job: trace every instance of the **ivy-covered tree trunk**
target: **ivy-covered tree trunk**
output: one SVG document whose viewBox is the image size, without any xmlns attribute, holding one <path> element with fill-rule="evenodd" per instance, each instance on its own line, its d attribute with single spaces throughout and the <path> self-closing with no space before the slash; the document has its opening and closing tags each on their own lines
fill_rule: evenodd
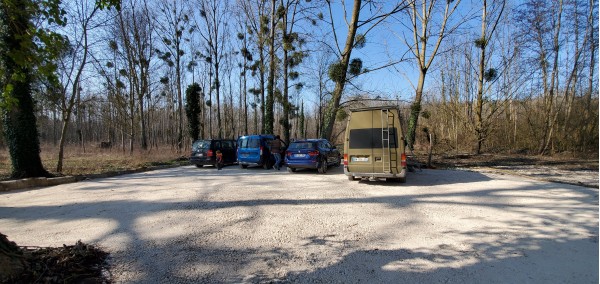
<svg viewBox="0 0 600 284">
<path fill-rule="evenodd" d="M 4 50 L 1 53 L 1 63 L 4 67 L 2 80 L 3 96 L 2 111 L 5 137 L 8 145 L 12 166 L 11 178 L 44 177 L 52 176 L 44 168 L 41 162 L 39 140 L 34 109 L 34 103 L 31 93 L 31 85 L 32 77 L 30 67 L 26 64 L 19 64 L 18 60 L 26 56 L 24 48 L 32 45 L 32 38 L 28 33 L 30 29 L 30 18 L 26 0 L 14 0 L 9 4 L 1 2 L 0 20 L 4 32 L 0 36 L 0 44 Z"/>
<path fill-rule="evenodd" d="M 416 131 L 418 120 L 421 110 L 421 105 L 423 90 L 424 82 L 427 70 L 421 70 L 414 101 L 411 105 L 410 113 L 408 123 L 408 129 L 406 135 L 407 143 L 408 147 L 412 150 L 416 139 Z"/>
<path fill-rule="evenodd" d="M 199 130 L 200 122 L 199 115 L 201 114 L 200 101 L 201 87 L 196 83 L 192 83 L 194 84 L 188 86 L 186 90 L 186 101 L 185 110 L 188 122 L 188 128 L 189 134 L 193 142 L 199 138 L 200 134 L 200 128 Z"/>
<path fill-rule="evenodd" d="M 355 0 L 353 5 L 352 16 L 347 35 L 345 46 L 340 58 L 339 65 L 335 68 L 339 68 L 337 73 L 339 75 L 334 79 L 335 83 L 335 88 L 332 94 L 332 98 L 328 105 L 325 113 L 323 130 L 320 137 L 333 141 L 332 137 L 333 129 L 337 113 L 339 109 L 341 99 L 345 85 L 347 76 L 347 72 L 351 54 L 354 44 L 358 23 L 361 5 L 361 0 Z"/>
</svg>

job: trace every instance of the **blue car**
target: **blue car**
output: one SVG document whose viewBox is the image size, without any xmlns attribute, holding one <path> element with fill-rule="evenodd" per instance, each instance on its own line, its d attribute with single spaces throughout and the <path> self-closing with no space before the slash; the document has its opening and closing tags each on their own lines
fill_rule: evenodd
<svg viewBox="0 0 600 284">
<path fill-rule="evenodd" d="M 336 147 L 331 144 L 330 142 L 325 139 L 308 139 L 304 140 L 300 140 L 291 142 L 286 152 L 285 161 L 289 172 L 294 172 L 298 169 L 317 169 L 320 174 L 326 173 L 328 166 L 339 166 L 341 162 L 340 154 Z"/>
<path fill-rule="evenodd" d="M 249 166 L 261 166 L 266 169 L 268 169 L 272 167 L 274 163 L 274 159 L 270 153 L 269 142 L 275 139 L 275 135 L 265 134 L 259 135 L 248 135 L 239 137 L 237 141 L 238 148 L 237 149 L 237 161 L 241 168 L 246 168 Z"/>
</svg>

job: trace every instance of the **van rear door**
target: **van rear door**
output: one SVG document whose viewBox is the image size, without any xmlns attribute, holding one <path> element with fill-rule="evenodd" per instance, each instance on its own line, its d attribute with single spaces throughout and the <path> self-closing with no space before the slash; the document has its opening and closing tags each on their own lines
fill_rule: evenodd
<svg viewBox="0 0 600 284">
<path fill-rule="evenodd" d="M 239 140 L 238 151 L 238 161 L 245 163 L 258 163 L 260 160 L 260 138 L 256 136 L 252 136 L 248 137 L 243 137 Z"/>
<path fill-rule="evenodd" d="M 349 142 L 347 151 L 348 155 L 348 169 L 350 172 L 365 173 L 372 173 L 374 170 L 374 166 L 373 139 L 373 111 L 360 111 L 351 113 L 349 128 Z"/>
<path fill-rule="evenodd" d="M 397 117 L 397 112 L 382 112 L 382 110 L 368 110 L 364 111 L 353 112 L 350 119 L 349 130 L 348 161 L 348 171 L 359 173 L 388 173 L 392 172 L 397 173 L 398 169 L 398 147 L 399 121 Z M 389 117 L 386 123 L 386 118 L 389 114 Z"/>
</svg>

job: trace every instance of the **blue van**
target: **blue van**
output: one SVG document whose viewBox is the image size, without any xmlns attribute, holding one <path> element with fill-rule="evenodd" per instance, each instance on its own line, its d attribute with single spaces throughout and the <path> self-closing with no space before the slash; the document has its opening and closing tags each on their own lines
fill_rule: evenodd
<svg viewBox="0 0 600 284">
<path fill-rule="evenodd" d="M 274 163 L 274 159 L 271 154 L 269 149 L 270 141 L 274 140 L 276 136 L 269 134 L 263 134 L 259 135 L 248 135 L 239 137 L 237 141 L 238 148 L 237 149 L 237 161 L 241 168 L 246 168 L 249 166 L 261 166 L 266 169 L 268 169 L 272 167 Z"/>
</svg>

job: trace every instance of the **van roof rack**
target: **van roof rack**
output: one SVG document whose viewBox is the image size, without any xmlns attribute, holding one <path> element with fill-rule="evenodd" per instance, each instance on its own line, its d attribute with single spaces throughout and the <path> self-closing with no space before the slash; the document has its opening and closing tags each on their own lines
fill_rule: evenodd
<svg viewBox="0 0 600 284">
<path fill-rule="evenodd" d="M 349 110 L 351 111 L 361 111 L 372 110 L 391 109 L 399 109 L 399 106 L 397 105 L 386 105 L 382 106 L 375 106 L 369 107 L 353 108 Z"/>
</svg>

